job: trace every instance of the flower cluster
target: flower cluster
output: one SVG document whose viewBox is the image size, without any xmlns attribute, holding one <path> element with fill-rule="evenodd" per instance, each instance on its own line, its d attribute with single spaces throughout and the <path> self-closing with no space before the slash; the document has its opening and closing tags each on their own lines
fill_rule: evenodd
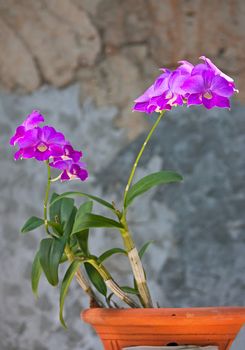
<svg viewBox="0 0 245 350">
<path fill-rule="evenodd" d="M 208 109 L 215 107 L 230 108 L 230 103 L 229 98 L 237 91 L 233 79 L 225 74 L 211 62 L 212 61 L 204 56 L 200 56 L 204 63 L 193 65 L 187 61 L 179 61 L 180 65 L 177 69 L 173 71 L 166 69 L 161 69 L 163 72 L 147 90 L 139 97 L 135 101 L 134 110 L 147 113 L 158 112 L 165 110 L 171 110 L 172 106 L 187 104 L 187 106 L 194 105 L 203 105 Z"/>
<path fill-rule="evenodd" d="M 50 166 L 58 169 L 62 171 L 60 175 L 61 182 L 62 181 L 74 179 L 79 179 L 83 181 L 88 177 L 88 173 L 86 169 L 86 164 L 80 161 L 82 155 L 81 151 L 74 150 L 69 141 L 67 141 L 62 133 L 57 131 L 51 126 L 46 125 L 42 127 L 38 126 L 44 122 L 44 116 L 38 111 L 33 111 L 20 126 L 18 126 L 15 133 L 10 140 L 10 145 L 14 146 L 18 144 L 19 148 L 14 157 L 15 160 L 22 159 L 34 158 L 39 161 L 48 161 Z"/>
</svg>

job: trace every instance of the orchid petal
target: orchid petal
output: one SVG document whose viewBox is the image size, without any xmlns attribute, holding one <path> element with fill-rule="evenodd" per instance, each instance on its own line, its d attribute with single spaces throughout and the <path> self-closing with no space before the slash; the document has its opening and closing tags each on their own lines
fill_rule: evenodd
<svg viewBox="0 0 245 350">
<path fill-rule="evenodd" d="M 199 93 L 195 94 L 191 94 L 188 98 L 187 102 L 187 106 L 194 105 L 198 105 L 202 104 L 201 95 L 202 94 Z"/>
<path fill-rule="evenodd" d="M 28 130 L 35 127 L 41 123 L 44 122 L 44 118 L 42 114 L 39 111 L 35 110 L 26 118 L 22 125 L 24 126 L 26 130 Z"/>
<path fill-rule="evenodd" d="M 61 177 L 61 181 L 66 181 L 70 180 L 70 178 L 66 170 L 62 172 Z"/>
<path fill-rule="evenodd" d="M 216 97 L 214 96 L 211 97 L 213 98 L 206 98 L 203 96 L 202 95 L 202 100 L 203 104 L 207 109 L 211 109 L 216 106 Z"/>
<path fill-rule="evenodd" d="M 204 89 L 204 80 L 202 76 L 203 75 L 193 75 L 195 76 L 190 76 L 190 77 L 186 79 L 182 86 L 182 89 L 187 93 L 193 94 L 197 93 L 201 93 Z"/>
<path fill-rule="evenodd" d="M 212 82 L 211 89 L 214 92 L 218 95 L 226 97 L 228 97 L 232 96 L 234 92 L 234 88 L 228 83 L 226 79 L 222 77 L 217 75 L 218 76 L 215 76 Z"/>
<path fill-rule="evenodd" d="M 25 134 L 25 127 L 21 125 L 22 126 L 18 126 L 15 133 L 11 138 L 10 141 L 10 145 L 15 145 L 21 137 L 22 138 Z"/>
</svg>

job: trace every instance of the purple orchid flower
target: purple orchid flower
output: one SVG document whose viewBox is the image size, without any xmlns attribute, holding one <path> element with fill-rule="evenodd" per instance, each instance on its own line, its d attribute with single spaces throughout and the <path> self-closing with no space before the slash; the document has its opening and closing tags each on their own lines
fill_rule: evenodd
<svg viewBox="0 0 245 350">
<path fill-rule="evenodd" d="M 19 146 L 19 150 L 15 153 L 14 158 L 16 160 L 20 158 L 23 159 L 34 158 L 40 161 L 48 161 L 50 166 L 62 170 L 62 172 L 59 177 L 61 181 L 65 181 L 73 179 L 79 179 L 84 182 L 88 176 L 88 172 L 86 169 L 86 164 L 80 161 L 80 159 L 83 155 L 81 151 L 78 151 L 73 148 L 69 141 L 67 141 L 62 133 L 57 131 L 51 126 L 43 126 L 42 128 L 38 126 L 41 122 L 44 122 L 44 118 L 39 111 L 33 111 L 26 119 L 16 130 L 15 134 L 11 138 L 9 143 L 13 146 L 17 144 Z"/>
<path fill-rule="evenodd" d="M 189 62 L 185 60 L 180 61 L 178 63 L 182 64 L 175 70 L 179 71 L 183 71 L 182 72 L 187 74 L 191 74 L 194 67 L 194 65 Z"/>
<path fill-rule="evenodd" d="M 15 154 L 14 158 L 16 160 L 20 158 L 34 158 L 40 161 L 44 161 L 49 159 L 51 157 L 55 157 L 63 155 L 63 148 L 66 144 L 65 136 L 61 133 L 56 131 L 53 127 L 49 126 L 45 126 L 42 128 L 38 127 L 26 131 L 24 136 L 18 140 L 18 144 L 20 148 Z"/>
<path fill-rule="evenodd" d="M 44 118 L 42 114 L 39 111 L 35 110 L 30 114 L 29 114 L 24 122 L 19 126 L 17 128 L 14 135 L 11 137 L 10 141 L 10 145 L 14 145 L 19 142 L 17 141 L 20 139 L 24 136 L 26 131 L 30 130 L 36 127 L 41 123 L 44 122 Z"/>
<path fill-rule="evenodd" d="M 74 149 L 69 142 L 64 146 L 63 150 L 63 154 L 62 158 L 65 159 L 69 159 L 69 158 L 73 160 L 74 162 L 78 162 L 79 160 L 83 155 L 84 154 L 80 151 L 74 150 Z"/>
<path fill-rule="evenodd" d="M 174 106 L 183 105 L 183 96 L 185 92 L 182 88 L 183 83 L 190 75 L 189 71 L 182 65 L 179 68 L 172 72 L 162 81 L 158 78 L 155 83 L 155 89 L 158 90 L 163 91 L 160 97 L 155 98 L 160 111 L 167 109 L 169 110 Z"/>
<path fill-rule="evenodd" d="M 163 68 L 164 73 L 160 75 L 152 85 L 139 97 L 135 101 L 135 105 L 133 106 L 133 110 L 149 113 L 155 112 L 159 112 L 163 110 L 170 110 L 173 106 L 182 105 L 187 102 L 187 106 L 194 105 L 198 105 L 202 104 L 208 109 L 215 107 L 226 108 L 230 108 L 230 103 L 229 99 L 233 94 L 235 92 L 239 92 L 235 88 L 234 80 L 223 72 L 217 67 L 213 63 L 210 59 L 203 56 L 199 57 L 205 62 L 198 64 L 195 66 L 187 61 L 179 61 L 180 65 L 176 70 L 172 71 Z"/>
<path fill-rule="evenodd" d="M 79 161 L 75 162 L 71 159 L 63 159 L 63 157 L 59 157 L 54 159 L 54 161 L 50 163 L 50 166 L 56 168 L 60 170 L 62 170 L 62 172 L 60 176 L 61 181 L 66 181 L 74 179 L 81 179 L 79 180 L 84 181 L 86 180 L 88 176 L 88 172 L 86 169 L 86 164 L 82 162 Z"/>
<path fill-rule="evenodd" d="M 144 112 L 149 114 L 158 110 L 158 106 L 156 102 L 153 98 L 155 95 L 156 97 L 155 93 L 154 84 L 153 84 L 139 97 L 135 100 L 135 104 L 133 108 L 133 110 L 141 112 Z"/>
<path fill-rule="evenodd" d="M 214 71 L 210 69 L 206 69 L 199 73 L 198 75 L 195 71 L 194 73 L 195 67 L 192 72 L 193 75 L 186 79 L 186 80 L 182 86 L 182 89 L 186 92 L 187 96 L 187 106 L 203 104 L 208 110 L 216 106 L 223 108 L 230 108 L 230 103 L 229 98 L 234 94 L 234 89 L 228 81 L 223 77 L 219 75 L 215 75 Z"/>
<path fill-rule="evenodd" d="M 222 77 L 230 83 L 235 87 L 234 80 L 229 76 L 224 73 L 216 66 L 214 64 L 210 59 L 204 56 L 201 56 L 200 59 L 202 59 L 205 63 L 208 68 L 212 70 L 216 74 L 214 75 L 218 75 Z"/>
<path fill-rule="evenodd" d="M 163 68 L 164 73 L 159 76 L 156 80 L 153 85 L 144 92 L 144 94 L 139 97 L 135 100 L 135 104 L 133 110 L 142 112 L 151 113 L 155 111 L 159 112 L 163 110 L 170 110 L 174 106 L 183 104 L 183 99 L 181 95 L 185 92 L 180 88 L 189 73 L 183 69 L 183 70 L 180 69 L 173 72 L 169 70 Z"/>
</svg>

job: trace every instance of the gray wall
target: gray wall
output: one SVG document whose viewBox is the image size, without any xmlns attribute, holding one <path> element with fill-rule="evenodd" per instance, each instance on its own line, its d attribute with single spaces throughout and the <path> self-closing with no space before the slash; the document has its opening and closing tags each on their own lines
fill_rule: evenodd
<svg viewBox="0 0 245 350">
<path fill-rule="evenodd" d="M 64 132 L 77 147 L 83 150 L 90 172 L 90 179 L 84 183 L 55 184 L 56 191 L 79 189 L 120 203 L 121 195 L 135 155 L 155 117 L 130 112 L 132 102 L 158 73 L 157 67 L 166 64 L 172 67 L 179 58 L 192 58 L 204 53 L 214 58 L 226 71 L 240 76 L 240 96 L 244 96 L 242 80 L 242 44 L 241 15 L 244 1 L 236 1 L 232 9 L 229 1 L 225 1 L 216 21 L 208 24 L 221 36 L 218 24 L 232 11 L 234 24 L 229 23 L 226 35 L 214 46 L 211 28 L 205 38 L 196 27 L 204 22 L 201 9 L 196 5 L 199 1 L 179 1 L 177 22 L 182 29 L 196 33 L 187 47 L 171 35 L 171 25 L 161 13 L 175 14 L 175 1 L 157 2 L 131 1 L 83 1 L 59 2 L 59 7 L 54 1 L 46 2 L 26 0 L 22 2 L 11 0 L 8 6 L 6 1 L 0 1 L 0 25 L 2 34 L 0 60 L 1 81 L 0 104 L 1 146 L 1 198 L 0 285 L 0 350 L 89 350 L 102 348 L 92 330 L 79 319 L 79 312 L 88 306 L 88 301 L 74 281 L 65 305 L 68 332 L 61 328 L 58 319 L 58 290 L 50 286 L 42 278 L 39 298 L 36 302 L 30 288 L 30 267 L 42 230 L 20 237 L 19 229 L 27 217 L 42 214 L 42 201 L 46 175 L 44 166 L 34 160 L 14 162 L 8 141 L 16 127 L 32 109 L 40 109 L 48 122 Z M 244 226 L 245 125 L 244 120 L 245 109 L 241 103 L 234 102 L 231 111 L 178 108 L 169 113 L 161 123 L 142 159 L 137 174 L 137 178 L 161 169 L 177 169 L 184 177 L 183 183 L 152 190 L 136 202 L 129 213 L 129 221 L 138 246 L 150 239 L 155 240 L 144 259 L 154 299 L 162 306 L 245 305 L 244 254 L 245 243 Z M 114 231 L 99 230 L 92 233 L 91 244 L 97 254 L 107 247 L 121 246 L 120 236 Z M 108 264 L 117 280 L 124 284 L 131 282 L 130 271 L 127 260 L 113 257 Z M 207 2 L 206 12 L 215 10 L 215 1 Z M 222 48 L 221 43 L 226 50 L 220 56 L 213 48 Z M 99 207 L 95 206 L 95 212 L 106 214 Z M 168 46 L 162 45 L 168 34 Z M 150 4 L 151 12 L 145 5 Z"/>
</svg>

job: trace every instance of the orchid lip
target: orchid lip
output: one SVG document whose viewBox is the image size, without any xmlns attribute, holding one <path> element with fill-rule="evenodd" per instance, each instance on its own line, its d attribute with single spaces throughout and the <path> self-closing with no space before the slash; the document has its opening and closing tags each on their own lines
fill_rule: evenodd
<svg viewBox="0 0 245 350">
<path fill-rule="evenodd" d="M 211 99 L 213 97 L 211 92 L 207 91 L 208 92 L 205 92 L 203 96 L 207 99 Z"/>
<path fill-rule="evenodd" d="M 41 152 L 43 152 L 47 151 L 48 148 L 46 144 L 42 142 L 38 144 L 40 145 L 37 146 L 37 150 Z"/>
</svg>

